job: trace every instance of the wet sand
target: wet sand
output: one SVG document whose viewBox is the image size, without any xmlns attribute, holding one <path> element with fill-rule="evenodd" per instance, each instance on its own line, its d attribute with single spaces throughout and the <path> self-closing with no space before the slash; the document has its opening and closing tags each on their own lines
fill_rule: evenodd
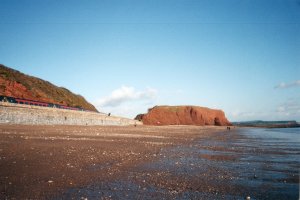
<svg viewBox="0 0 300 200">
<path fill-rule="evenodd" d="M 228 131 L 223 127 L 170 126 L 153 127 L 149 126 L 125 127 L 77 126 L 42 126 L 0 125 L 0 199 L 244 199 L 249 196 L 253 199 L 298 199 L 299 185 L 299 160 L 300 150 L 298 146 L 286 148 L 278 147 L 268 148 L 262 140 L 242 134 L 244 129 L 235 129 Z M 286 160 L 276 159 L 280 157 L 291 158 Z"/>
</svg>

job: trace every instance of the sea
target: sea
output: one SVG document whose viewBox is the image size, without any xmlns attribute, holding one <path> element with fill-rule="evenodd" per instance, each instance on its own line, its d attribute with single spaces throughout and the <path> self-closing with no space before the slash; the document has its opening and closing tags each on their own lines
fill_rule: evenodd
<svg viewBox="0 0 300 200">
<path fill-rule="evenodd" d="M 247 175 L 241 180 L 241 184 L 250 188 L 248 191 L 250 197 L 252 192 L 253 199 L 300 199 L 299 192 L 300 154 L 300 128 L 244 128 L 239 132 L 246 137 L 240 141 L 236 141 L 236 145 L 244 146 L 246 149 L 247 145 L 252 151 L 246 151 L 244 155 L 239 160 L 240 164 L 247 162 L 249 163 L 249 169 L 255 169 L 253 173 L 253 178 L 251 178 L 251 174 L 247 176 Z M 240 172 L 243 178 L 242 171 Z"/>
</svg>

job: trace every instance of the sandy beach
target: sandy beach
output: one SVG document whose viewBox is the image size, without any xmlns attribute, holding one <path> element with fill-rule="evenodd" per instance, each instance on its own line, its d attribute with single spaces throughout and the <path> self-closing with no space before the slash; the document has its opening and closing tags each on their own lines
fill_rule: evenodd
<svg viewBox="0 0 300 200">
<path fill-rule="evenodd" d="M 253 199 L 271 199 L 275 197 L 282 199 L 298 198 L 299 174 L 296 169 L 299 165 L 299 159 L 286 160 L 283 164 L 290 166 L 280 170 L 281 177 L 276 175 L 276 159 L 273 164 L 263 161 L 261 156 L 300 156 L 299 147 L 290 147 L 289 151 L 278 148 L 268 150 L 261 147 L 260 141 L 243 134 L 241 129 L 233 128 L 230 132 L 224 127 L 174 126 L 162 126 L 158 127 L 148 126 L 109 127 L 93 126 L 38 126 L 16 125 L 0 125 L 0 199 L 244 199 L 249 196 Z M 268 174 L 263 170 L 275 170 L 273 174 Z"/>
</svg>

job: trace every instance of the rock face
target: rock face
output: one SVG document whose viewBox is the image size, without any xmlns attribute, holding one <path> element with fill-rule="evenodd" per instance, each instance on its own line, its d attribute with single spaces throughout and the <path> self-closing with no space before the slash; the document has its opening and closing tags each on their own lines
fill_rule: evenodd
<svg viewBox="0 0 300 200">
<path fill-rule="evenodd" d="M 84 99 L 84 97 L 75 94 L 65 88 L 56 86 L 47 81 L 34 77 L 24 74 L 16 70 L 12 69 L 0 64 L 0 95 L 33 100 L 51 103 L 60 104 L 68 106 L 74 107 L 78 106 L 91 111 L 98 111 L 95 107 Z"/>
<path fill-rule="evenodd" d="M 206 125 L 227 126 L 232 124 L 226 119 L 224 112 L 222 110 L 218 110 L 195 106 L 156 106 L 149 110 L 147 114 L 143 114 L 137 115 L 135 119 L 142 121 L 146 125 L 199 125 L 201 126 Z"/>
</svg>

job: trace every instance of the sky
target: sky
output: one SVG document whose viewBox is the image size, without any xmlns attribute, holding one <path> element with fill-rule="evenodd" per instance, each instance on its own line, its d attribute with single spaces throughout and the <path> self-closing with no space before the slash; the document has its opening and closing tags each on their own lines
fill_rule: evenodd
<svg viewBox="0 0 300 200">
<path fill-rule="evenodd" d="M 193 105 L 219 109 L 223 110 L 230 121 L 265 120 L 300 120 L 300 0 L 294 0 L 90 0 L 0 0 L 0 63 L 30 75 L 44 79 L 56 85 L 70 89 L 74 93 L 82 95 L 101 112 L 132 118 L 156 105 Z"/>
</svg>

